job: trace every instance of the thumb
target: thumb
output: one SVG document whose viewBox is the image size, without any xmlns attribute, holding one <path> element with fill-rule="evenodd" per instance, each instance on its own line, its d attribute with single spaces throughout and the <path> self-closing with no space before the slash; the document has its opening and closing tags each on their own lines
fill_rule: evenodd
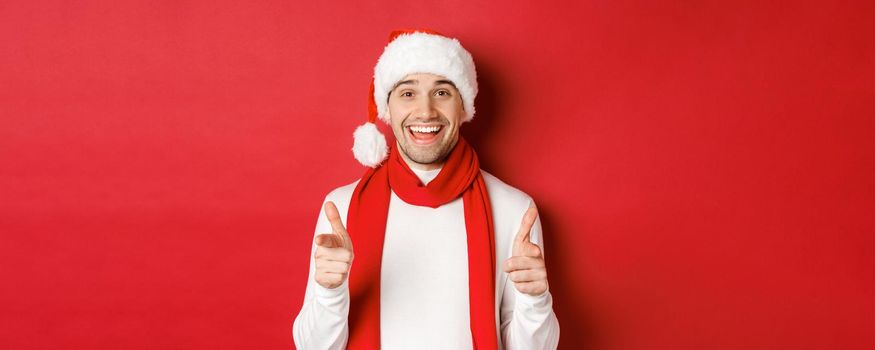
<svg viewBox="0 0 875 350">
<path fill-rule="evenodd" d="M 538 215 L 536 207 L 529 207 L 525 214 L 524 214 L 520 228 L 514 240 L 513 255 L 518 256 L 528 255 L 532 252 L 528 252 L 529 246 L 533 245 L 530 241 L 530 234 L 533 226 Z"/>
<path fill-rule="evenodd" d="M 350 246 L 351 244 L 348 234 L 342 222 L 337 208 L 333 202 L 329 201 L 325 203 L 325 212 L 328 219 L 331 225 L 333 233 L 337 235 L 342 245 L 346 246 Z"/>
</svg>

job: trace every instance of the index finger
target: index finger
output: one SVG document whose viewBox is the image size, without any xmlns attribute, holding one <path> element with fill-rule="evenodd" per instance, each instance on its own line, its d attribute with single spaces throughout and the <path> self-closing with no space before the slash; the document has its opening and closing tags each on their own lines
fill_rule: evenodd
<svg viewBox="0 0 875 350">
<path fill-rule="evenodd" d="M 538 214 L 536 207 L 530 207 L 526 212 L 523 217 L 522 223 L 516 237 L 515 241 L 518 243 L 524 242 L 528 242 L 530 233 Z"/>
</svg>

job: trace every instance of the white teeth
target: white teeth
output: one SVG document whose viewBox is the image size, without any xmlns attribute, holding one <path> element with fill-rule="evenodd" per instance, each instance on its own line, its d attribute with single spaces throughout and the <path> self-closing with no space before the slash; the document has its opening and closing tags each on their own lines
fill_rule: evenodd
<svg viewBox="0 0 875 350">
<path fill-rule="evenodd" d="M 421 133 L 434 133 L 439 131 L 440 130 L 440 126 L 431 126 L 427 127 L 423 126 L 409 126 L 410 130 L 414 132 Z"/>
</svg>

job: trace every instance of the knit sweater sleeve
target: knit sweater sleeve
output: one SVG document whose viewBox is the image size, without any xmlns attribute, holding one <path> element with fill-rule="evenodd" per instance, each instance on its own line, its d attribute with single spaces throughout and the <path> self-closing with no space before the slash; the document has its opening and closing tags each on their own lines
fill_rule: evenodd
<svg viewBox="0 0 875 350">
<path fill-rule="evenodd" d="M 500 310 L 501 320 L 501 334 L 505 349 L 509 350 L 518 349 L 557 349 L 559 339 L 559 324 L 552 307 L 552 297 L 549 290 L 538 296 L 532 296 L 518 291 L 515 287 L 513 282 L 506 278 Z M 537 218 L 533 226 L 530 236 L 530 240 L 541 247 L 543 254 L 544 248 L 540 218 Z"/>
<path fill-rule="evenodd" d="M 345 349 L 348 338 L 348 316 L 350 299 L 348 285 L 346 281 L 340 286 L 333 289 L 324 288 L 314 281 L 315 269 L 315 256 L 316 246 L 314 242 L 311 247 L 310 265 L 303 306 L 293 324 L 293 338 L 297 349 Z M 318 234 L 331 232 L 331 226 L 321 209 L 313 238 Z M 341 217 L 345 218 L 346 209 L 340 209 Z M 334 202 L 341 208 L 342 203 Z M 324 201 L 330 200 L 331 194 Z"/>
</svg>

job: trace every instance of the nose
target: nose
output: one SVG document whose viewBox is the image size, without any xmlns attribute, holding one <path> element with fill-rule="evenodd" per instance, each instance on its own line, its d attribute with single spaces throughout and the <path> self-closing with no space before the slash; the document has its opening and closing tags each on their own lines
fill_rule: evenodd
<svg viewBox="0 0 875 350">
<path fill-rule="evenodd" d="M 421 98 L 417 103 L 416 108 L 414 111 L 413 117 L 417 119 L 424 119 L 426 120 L 435 118 L 438 116 L 437 111 L 434 107 L 433 102 L 430 98 Z"/>
</svg>

